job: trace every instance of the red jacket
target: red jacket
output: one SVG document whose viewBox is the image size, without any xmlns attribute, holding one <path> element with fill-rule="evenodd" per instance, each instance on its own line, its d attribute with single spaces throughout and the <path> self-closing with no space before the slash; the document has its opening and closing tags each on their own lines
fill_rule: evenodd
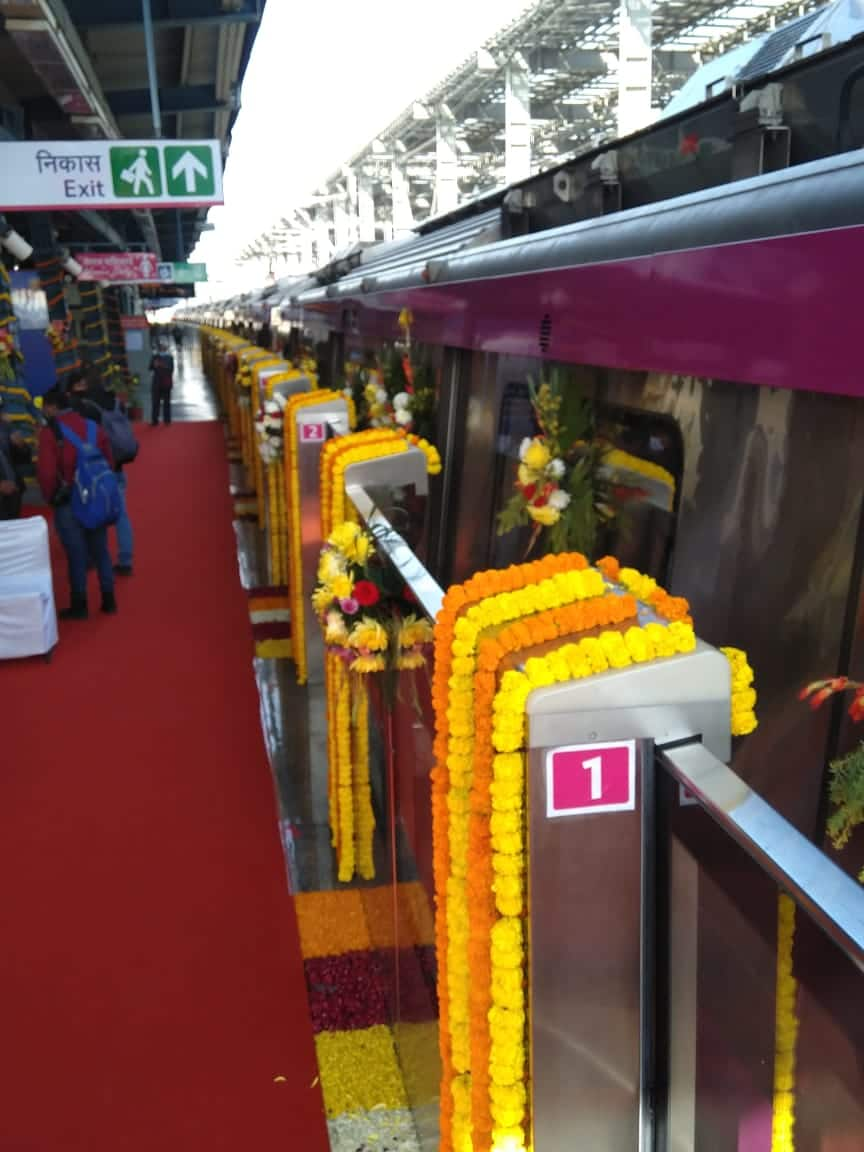
<svg viewBox="0 0 864 1152">
<path fill-rule="evenodd" d="M 78 450 L 67 440 L 59 442 L 52 427 L 42 427 L 39 435 L 37 472 L 40 489 L 45 500 L 51 502 L 62 482 L 73 484 Z M 60 425 L 66 425 L 84 442 L 87 438 L 87 421 L 75 411 L 63 411 L 58 418 Z M 113 463 L 109 439 L 100 425 L 97 432 L 97 445 L 111 467 Z"/>
</svg>

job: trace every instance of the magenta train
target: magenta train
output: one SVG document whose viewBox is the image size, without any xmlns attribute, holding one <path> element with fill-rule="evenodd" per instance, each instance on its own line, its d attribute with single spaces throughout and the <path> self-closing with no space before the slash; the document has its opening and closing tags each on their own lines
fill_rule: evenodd
<svg viewBox="0 0 864 1152">
<path fill-rule="evenodd" d="M 782 133 L 741 112 L 742 92 L 729 93 L 630 138 L 429 223 L 408 239 L 352 252 L 307 281 L 291 284 L 282 305 L 285 323 L 323 345 L 322 373 L 336 378 L 346 357 L 397 340 L 399 310 L 412 309 L 415 336 L 438 373 L 438 438 L 445 469 L 431 500 L 423 548 L 427 565 L 442 585 L 518 558 L 514 541 L 496 534 L 495 521 L 511 490 L 521 438 L 534 432 L 526 382 L 552 364 L 568 365 L 623 448 L 672 472 L 677 483 L 674 510 L 646 509 L 635 531 L 609 545 L 689 599 L 704 639 L 746 648 L 758 675 L 760 727 L 735 756 L 734 769 L 806 835 L 824 844 L 827 763 L 860 738 L 840 707 L 812 713 L 797 698 L 806 681 L 840 673 L 864 680 L 864 414 L 859 265 L 864 266 L 864 152 L 851 150 L 861 121 L 864 48 L 857 39 L 770 77 L 782 85 L 790 122 Z M 697 1148 L 768 1152 L 758 1102 L 771 1096 L 771 1070 L 760 1056 L 773 1027 L 772 894 L 761 892 L 706 834 L 699 894 L 699 999 L 710 1006 L 699 1020 Z M 805 1152 L 864 1147 L 864 1015 L 850 1011 L 855 984 L 846 959 L 803 941 L 797 1149 Z M 431 743 L 428 731 L 407 713 L 396 725 L 403 767 L 399 804 L 413 858 L 427 883 L 430 857 L 427 785 Z M 847 871 L 864 865 L 864 834 L 837 859 Z M 841 1116 L 839 1131 L 858 1143 L 833 1143 L 827 1115 Z"/>
</svg>

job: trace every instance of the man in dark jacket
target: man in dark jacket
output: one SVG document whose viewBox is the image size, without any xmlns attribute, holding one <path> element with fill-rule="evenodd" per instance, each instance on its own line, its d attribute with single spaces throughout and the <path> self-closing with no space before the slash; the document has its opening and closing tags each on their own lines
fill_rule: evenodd
<svg viewBox="0 0 864 1152">
<path fill-rule="evenodd" d="M 153 357 L 150 362 L 151 378 L 151 421 L 154 426 L 158 425 L 161 410 L 165 425 L 171 425 L 171 392 L 173 388 L 174 360 L 164 345 Z"/>
<path fill-rule="evenodd" d="M 116 394 L 104 386 L 97 372 L 91 372 L 89 376 L 79 369 L 70 374 L 69 406 L 87 419 L 101 424 L 103 413 L 113 411 L 118 403 Z M 114 468 L 121 497 L 121 513 L 115 525 L 117 546 L 117 561 L 114 570 L 117 575 L 130 576 L 133 572 L 134 536 L 127 505 L 127 481 L 123 464 L 115 464 Z"/>
<path fill-rule="evenodd" d="M 88 615 L 87 584 L 88 558 L 97 569 L 102 598 L 101 608 L 104 613 L 114 614 L 117 610 L 114 588 L 114 575 L 107 542 L 107 528 L 86 529 L 75 516 L 69 500 L 69 490 L 74 482 L 78 451 L 71 442 L 63 437 L 63 428 L 67 427 L 83 442 L 87 440 L 88 419 L 72 408 L 61 408 L 63 396 L 56 390 L 52 390 L 43 397 L 43 413 L 48 423 L 39 433 L 38 480 L 44 499 L 54 507 L 54 523 L 67 558 L 71 596 L 70 608 L 60 613 L 63 619 L 86 619 Z M 110 444 L 104 430 L 99 426 L 97 436 L 97 446 L 109 464 L 113 466 Z"/>
<path fill-rule="evenodd" d="M 0 397 L 0 520 L 16 519 L 20 516 L 23 493 L 26 487 L 23 477 L 23 469 L 30 462 L 30 451 L 20 433 L 14 430 L 13 426 L 5 420 L 2 410 L 2 397 Z"/>
</svg>

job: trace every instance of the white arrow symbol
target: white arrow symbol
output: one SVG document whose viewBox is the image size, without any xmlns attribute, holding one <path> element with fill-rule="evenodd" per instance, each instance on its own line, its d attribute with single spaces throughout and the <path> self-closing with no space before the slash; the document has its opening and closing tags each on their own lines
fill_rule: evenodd
<svg viewBox="0 0 864 1152">
<path fill-rule="evenodd" d="M 171 172 L 172 178 L 176 179 L 181 175 L 185 177 L 185 183 L 186 193 L 194 193 L 197 187 L 196 174 L 205 179 L 208 175 L 208 168 L 191 152 L 186 150 L 173 166 Z"/>
</svg>

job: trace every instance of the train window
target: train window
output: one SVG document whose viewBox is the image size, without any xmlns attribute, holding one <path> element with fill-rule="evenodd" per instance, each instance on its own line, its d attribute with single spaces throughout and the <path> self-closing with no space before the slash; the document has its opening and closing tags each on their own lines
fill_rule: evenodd
<svg viewBox="0 0 864 1152">
<path fill-rule="evenodd" d="M 684 459 L 682 434 L 676 420 L 666 414 L 602 405 L 598 412 L 598 433 L 609 444 L 608 461 L 615 515 L 602 530 L 597 552 L 616 555 L 622 562 L 637 568 L 664 583 L 668 582 Z"/>
<path fill-rule="evenodd" d="M 683 440 L 676 421 L 665 414 L 600 404 L 592 408 L 595 439 L 605 446 L 601 474 L 606 486 L 611 517 L 605 521 L 598 515 L 594 555 L 614 554 L 623 562 L 664 582 L 668 578 L 683 465 Z M 494 522 L 490 550 L 490 564 L 500 568 L 540 554 L 548 547 L 548 531 L 537 536 L 530 525 L 499 534 L 498 518 L 514 491 L 519 467 L 519 449 L 524 438 L 539 435 L 539 426 L 532 404 L 530 381 L 553 373 L 566 401 L 578 393 L 594 406 L 600 371 L 576 366 L 542 366 L 535 362 L 501 356 L 499 363 L 499 409 L 494 468 Z"/>
</svg>

